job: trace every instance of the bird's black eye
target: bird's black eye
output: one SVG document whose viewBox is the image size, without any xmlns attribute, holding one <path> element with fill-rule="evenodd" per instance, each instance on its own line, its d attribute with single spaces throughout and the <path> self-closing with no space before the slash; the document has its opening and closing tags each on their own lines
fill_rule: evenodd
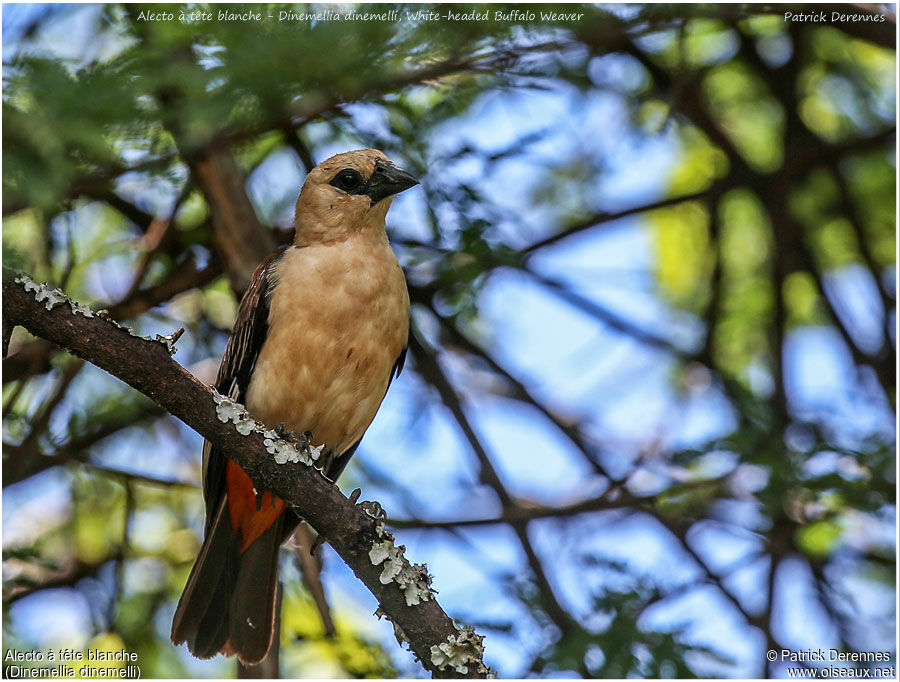
<svg viewBox="0 0 900 682">
<path fill-rule="evenodd" d="M 329 184 L 348 193 L 354 193 L 354 190 L 360 189 L 364 183 L 362 175 L 356 169 L 344 169 L 338 173 Z"/>
</svg>

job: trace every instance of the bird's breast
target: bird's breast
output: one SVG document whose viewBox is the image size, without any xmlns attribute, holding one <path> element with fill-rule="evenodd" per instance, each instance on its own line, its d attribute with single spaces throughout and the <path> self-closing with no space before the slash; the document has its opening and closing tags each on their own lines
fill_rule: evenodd
<svg viewBox="0 0 900 682">
<path fill-rule="evenodd" d="M 272 428 L 282 422 L 293 432 L 312 431 L 314 444 L 323 444 L 340 454 L 356 442 L 369 426 L 385 394 L 395 362 L 408 341 L 409 300 L 404 276 L 386 239 L 358 235 L 337 243 L 290 248 L 273 268 L 274 286 L 270 297 L 269 328 L 254 369 L 247 394 L 249 412 Z"/>
</svg>

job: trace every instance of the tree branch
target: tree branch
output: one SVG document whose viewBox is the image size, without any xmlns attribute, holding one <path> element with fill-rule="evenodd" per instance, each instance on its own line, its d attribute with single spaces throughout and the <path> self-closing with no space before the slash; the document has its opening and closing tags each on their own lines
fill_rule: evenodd
<svg viewBox="0 0 900 682">
<path fill-rule="evenodd" d="M 4 606 L 7 607 L 17 601 L 42 590 L 69 587 L 74 587 L 81 579 L 95 577 L 102 567 L 115 559 L 115 555 L 104 558 L 96 562 L 85 562 L 77 560 L 49 573 L 41 581 L 14 579 L 5 587 L 3 598 Z"/>
<path fill-rule="evenodd" d="M 478 460 L 480 467 L 480 480 L 494 490 L 500 500 L 504 510 L 517 506 L 517 502 L 506 489 L 485 448 L 480 441 L 464 412 L 461 401 L 450 381 L 444 373 L 437 359 L 422 344 L 414 328 L 409 337 L 409 348 L 417 364 L 417 368 L 424 380 L 436 389 L 444 405 L 448 408 L 463 432 Z M 521 544 L 533 573 L 537 586 L 542 598 L 543 608 L 552 621 L 559 627 L 562 638 L 578 630 L 578 624 L 559 602 L 538 556 L 528 535 L 527 520 L 509 522 Z"/>
<path fill-rule="evenodd" d="M 222 273 L 222 267 L 218 259 L 213 259 L 202 269 L 198 267 L 194 258 L 190 257 L 174 269 L 167 279 L 154 286 L 136 291 L 114 304 L 108 307 L 109 316 L 115 319 L 130 319 L 172 299 L 176 295 L 192 289 L 202 287 L 212 282 Z M 7 357 L 5 347 L 2 365 L 3 383 L 23 379 L 49 370 L 50 355 L 54 346 L 41 338 L 23 344 L 13 355 Z"/>
<path fill-rule="evenodd" d="M 245 290 L 256 267 L 274 250 L 276 245 L 273 236 L 262 226 L 244 189 L 244 179 L 230 151 L 224 147 L 214 147 L 197 157 L 186 155 L 188 164 L 197 183 L 205 197 L 212 216 L 213 240 L 223 259 L 226 273 L 234 291 L 241 292 Z"/>
<path fill-rule="evenodd" d="M 132 386 L 211 441 L 228 457 L 245 469 L 258 488 L 273 491 L 323 535 L 379 602 L 379 613 L 386 615 L 405 635 L 410 647 L 426 669 L 436 676 L 484 678 L 490 672 L 483 662 L 482 639 L 467 629 L 459 631 L 431 594 L 425 566 L 411 567 L 380 520 L 372 519 L 368 505 L 352 503 L 313 467 L 296 461 L 304 449 L 309 456 L 308 440 L 299 436 L 293 450 L 294 460 L 279 464 L 270 452 L 282 453 L 291 445 L 246 416 L 239 407 L 229 405 L 169 357 L 170 344 L 136 337 L 127 329 L 22 277 L 18 282 L 3 281 L 3 318 L 63 347 Z"/>
<path fill-rule="evenodd" d="M 591 446 L 585 433 L 583 425 L 576 421 L 567 418 L 555 412 L 533 395 L 524 384 L 498 363 L 488 351 L 467 337 L 455 324 L 452 320 L 439 312 L 431 296 L 421 287 L 409 286 L 410 299 L 427 307 L 445 332 L 451 345 L 456 346 L 465 352 L 484 361 L 494 372 L 508 383 L 511 397 L 535 408 L 549 420 L 582 454 L 587 464 L 600 474 L 610 479 L 613 478 L 598 460 L 598 448 Z"/>
<path fill-rule="evenodd" d="M 2 483 L 3 489 L 53 467 L 67 464 L 73 461 L 86 463 L 89 456 L 88 450 L 109 437 L 125 429 L 138 425 L 148 419 L 161 416 L 162 412 L 156 405 L 150 403 L 126 409 L 121 407 L 113 418 L 92 424 L 92 431 L 74 436 L 52 453 L 43 454 L 34 447 L 15 446 L 4 444 L 3 478 Z"/>
<path fill-rule="evenodd" d="M 395 528 L 412 529 L 442 529 L 471 526 L 505 524 L 515 524 L 543 518 L 560 518 L 601 511 L 607 511 L 642 505 L 648 501 L 634 496 L 626 489 L 616 486 L 596 497 L 568 504 L 557 506 L 534 504 L 526 506 L 521 503 L 504 509 L 500 516 L 484 518 L 437 520 L 407 519 L 388 519 L 387 524 Z"/>
<path fill-rule="evenodd" d="M 706 197 L 713 191 L 712 187 L 703 190 L 683 195 L 666 198 L 646 204 L 612 212 L 599 212 L 535 242 L 523 248 L 518 252 L 524 257 L 529 257 L 536 251 L 556 243 L 569 237 L 621 219 L 642 213 L 673 206 L 681 203 Z"/>
</svg>

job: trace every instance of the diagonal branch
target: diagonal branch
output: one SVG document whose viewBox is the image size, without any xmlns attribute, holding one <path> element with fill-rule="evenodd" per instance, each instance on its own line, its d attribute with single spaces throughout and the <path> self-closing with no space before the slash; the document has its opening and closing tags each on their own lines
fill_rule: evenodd
<svg viewBox="0 0 900 682">
<path fill-rule="evenodd" d="M 447 334 L 452 345 L 458 346 L 468 354 L 480 358 L 498 375 L 508 382 L 513 397 L 533 407 L 543 414 L 584 456 L 585 461 L 598 473 L 611 479 L 613 478 L 597 460 L 596 448 L 592 447 L 584 433 L 582 425 L 555 412 L 531 394 L 524 384 L 498 363 L 488 351 L 470 339 L 447 317 L 440 313 L 431 298 L 420 288 L 410 286 L 410 294 L 412 299 L 427 306 L 430 311 L 436 318 Z"/>
<path fill-rule="evenodd" d="M 49 573 L 39 581 L 35 580 L 11 580 L 9 584 L 4 586 L 3 604 L 7 607 L 17 601 L 42 590 L 67 587 L 73 587 L 80 581 L 85 578 L 95 577 L 103 566 L 111 561 L 115 560 L 115 556 L 109 556 L 95 562 L 74 561 Z"/>
<path fill-rule="evenodd" d="M 48 469 L 75 461 L 87 462 L 90 449 L 107 438 L 133 426 L 136 426 L 149 419 L 161 416 L 162 412 L 152 402 L 132 408 L 120 408 L 116 415 L 107 420 L 92 425 L 92 431 L 76 436 L 50 454 L 41 454 L 34 449 L 4 444 L 3 478 L 2 483 L 3 489 Z"/>
<path fill-rule="evenodd" d="M 136 291 L 108 308 L 109 316 L 116 319 L 130 319 L 168 301 L 176 295 L 192 289 L 202 287 L 212 282 L 222 273 L 222 267 L 218 259 L 212 259 L 204 268 L 199 268 L 194 258 L 190 257 L 175 268 L 168 278 L 156 285 Z M 29 377 L 49 370 L 50 355 L 53 350 L 53 344 L 39 338 L 24 344 L 12 355 L 3 357 L 2 370 L 4 383 Z"/>
<path fill-rule="evenodd" d="M 554 244 L 569 237 L 615 221 L 642 213 L 672 206 L 685 202 L 702 198 L 713 192 L 713 187 L 684 195 L 667 198 L 650 203 L 613 212 L 599 212 L 556 233 L 539 240 L 521 249 L 519 253 L 525 257 L 531 256 L 535 251 Z"/>
<path fill-rule="evenodd" d="M 542 518 L 560 518 L 595 512 L 617 510 L 627 507 L 647 504 L 649 500 L 643 500 L 633 495 L 625 488 L 615 486 L 596 497 L 568 504 L 557 506 L 533 504 L 527 506 L 522 504 L 505 509 L 500 516 L 485 518 L 438 520 L 404 519 L 390 519 L 386 522 L 392 527 L 408 529 L 442 529 L 471 526 L 506 524 L 516 524 Z"/>
<path fill-rule="evenodd" d="M 225 270 L 234 291 L 244 292 L 255 269 L 276 247 L 275 241 L 271 233 L 262 226 L 244 189 L 244 179 L 230 150 L 224 147 L 215 147 L 196 157 L 187 155 L 188 164 L 205 198 L 212 216 L 213 240 L 223 259 Z"/>
<path fill-rule="evenodd" d="M 380 612 L 386 614 L 405 634 L 410 647 L 428 671 L 441 676 L 486 677 L 490 670 L 483 664 L 483 650 L 478 636 L 467 630 L 459 631 L 434 598 L 424 567 L 411 567 L 382 524 L 369 514 L 370 505 L 352 503 L 314 467 L 297 461 L 301 455 L 311 460 L 308 441 L 299 436 L 294 446 L 252 420 L 237 406 L 226 407 L 221 396 L 217 396 L 170 357 L 170 342 L 158 342 L 137 337 L 128 330 L 22 277 L 18 282 L 3 281 L 3 318 L 63 347 L 112 374 L 149 397 L 220 448 L 223 453 L 246 470 L 258 488 L 272 490 L 324 537 L 378 600 Z M 290 447 L 295 460 L 280 464 L 271 453 L 283 454 Z M 400 565 L 400 573 L 390 571 Z M 399 579 L 406 575 L 406 585 Z"/>
<path fill-rule="evenodd" d="M 521 267 L 520 270 L 542 285 L 549 291 L 567 302 L 574 307 L 599 320 L 608 327 L 650 347 L 665 351 L 680 359 L 685 360 L 695 359 L 691 353 L 676 346 L 667 339 L 641 329 L 608 309 L 573 291 L 557 279 L 541 274 L 527 267 Z"/>
<path fill-rule="evenodd" d="M 443 403 L 450 411 L 465 435 L 479 462 L 482 480 L 494 490 L 501 502 L 504 510 L 518 506 L 514 498 L 505 488 L 486 450 L 480 441 L 464 412 L 458 395 L 435 357 L 420 343 L 416 333 L 411 333 L 409 339 L 409 348 L 417 363 L 417 368 L 425 381 L 435 387 Z M 527 518 L 510 523 L 524 550 L 542 598 L 543 606 L 547 614 L 560 630 L 562 637 L 577 631 L 578 625 L 560 603 L 551 585 L 548 577 L 528 535 Z"/>
</svg>

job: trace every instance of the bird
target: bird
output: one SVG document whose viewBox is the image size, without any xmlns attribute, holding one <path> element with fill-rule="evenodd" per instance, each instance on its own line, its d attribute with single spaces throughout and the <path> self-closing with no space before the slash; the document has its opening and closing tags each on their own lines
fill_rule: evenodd
<svg viewBox="0 0 900 682">
<path fill-rule="evenodd" d="M 258 266 L 245 293 L 217 375 L 215 389 L 247 407 L 250 414 L 268 427 L 312 434 L 311 442 L 323 446 L 323 475 L 335 482 L 356 450 L 381 404 L 392 381 L 403 369 L 409 333 L 409 297 L 405 277 L 386 235 L 385 217 L 395 195 L 418 184 L 418 180 L 375 149 L 363 149 L 334 155 L 309 171 L 296 202 L 293 243 L 279 248 Z M 206 507 L 204 540 L 176 609 L 170 636 L 175 646 L 185 642 L 195 658 L 236 655 L 247 666 L 263 660 L 273 641 L 279 549 L 301 519 L 270 491 L 258 491 L 242 467 L 227 458 L 209 441 L 203 443 L 203 491 Z"/>
</svg>

